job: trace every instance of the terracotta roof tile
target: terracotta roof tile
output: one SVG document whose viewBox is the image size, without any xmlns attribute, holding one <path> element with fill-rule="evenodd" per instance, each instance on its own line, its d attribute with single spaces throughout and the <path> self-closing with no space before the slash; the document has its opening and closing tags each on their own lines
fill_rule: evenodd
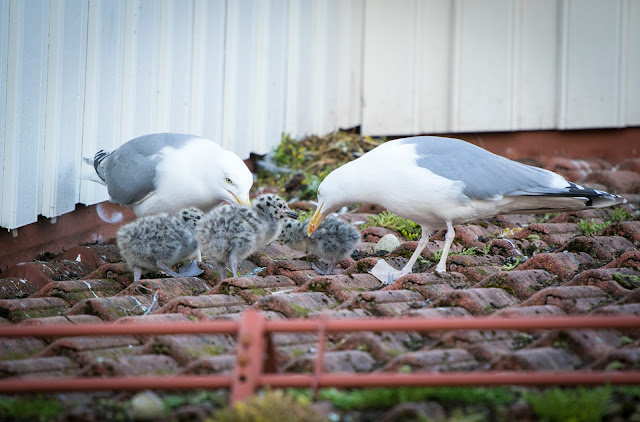
<svg viewBox="0 0 640 422">
<path fill-rule="evenodd" d="M 545 270 L 564 280 L 571 280 L 578 272 L 598 266 L 592 257 L 585 253 L 564 253 L 558 252 L 556 253 L 543 253 L 535 255 L 516 268 L 520 270 L 537 269 Z"/>
<path fill-rule="evenodd" d="M 216 315 L 230 313 L 240 312 L 249 306 L 247 302 L 239 296 L 219 294 L 212 295 L 190 296 L 184 296 L 178 297 L 172 300 L 163 307 L 157 312 L 170 313 L 180 313 L 200 319 L 208 319 Z"/>
<path fill-rule="evenodd" d="M 12 322 L 17 322 L 32 318 L 60 315 L 67 311 L 69 304 L 61 298 L 45 297 L 43 298 L 7 299 L 0 300 L 0 316 L 6 318 Z"/>
<path fill-rule="evenodd" d="M 236 359 L 235 355 L 231 354 L 200 358 L 195 360 L 182 370 L 181 373 L 185 374 L 204 375 L 213 375 L 228 374 L 233 372 Z"/>
<path fill-rule="evenodd" d="M 424 299 L 419 293 L 408 290 L 387 290 L 383 291 L 362 292 L 353 296 L 347 301 L 340 305 L 339 309 L 350 309 L 359 308 L 366 309 L 374 315 L 381 316 L 393 316 L 402 314 L 406 310 L 411 309 L 412 304 L 418 304 L 419 307 L 424 305 Z"/>
<path fill-rule="evenodd" d="M 163 305 L 175 298 L 182 296 L 203 294 L 212 288 L 207 283 L 200 278 L 196 277 L 187 277 L 185 278 L 171 278 L 143 279 L 131 284 L 118 295 L 123 296 L 144 296 L 151 300 L 157 294 L 158 304 Z"/>
<path fill-rule="evenodd" d="M 43 339 L 27 337 L 22 338 L 11 338 L 3 339 L 0 343 L 0 361 L 9 360 L 14 360 L 30 358 L 42 351 L 47 347 L 47 343 Z"/>
<path fill-rule="evenodd" d="M 382 333 L 364 332 L 357 332 L 344 336 L 337 346 L 338 349 L 351 350 L 360 350 L 365 351 L 375 358 L 375 360 L 385 363 L 399 355 L 415 349 L 424 343 L 424 339 L 418 333 L 408 332 L 386 332 Z"/>
<path fill-rule="evenodd" d="M 206 357 L 221 355 L 228 353 L 235 349 L 236 342 L 234 336 L 218 334 L 216 335 L 169 335 L 155 336 L 145 343 L 144 348 L 139 352 L 146 354 L 162 354 L 170 356 L 181 366 L 187 365 L 194 360 Z"/>
<path fill-rule="evenodd" d="M 578 224 L 568 223 L 534 223 L 527 226 L 513 236 L 516 239 L 527 239 L 531 237 L 538 237 L 546 243 L 550 245 L 559 246 L 564 244 L 572 238 L 583 233 Z"/>
<path fill-rule="evenodd" d="M 180 368 L 177 362 L 169 356 L 156 354 L 142 354 L 144 355 L 126 356 L 115 359 L 108 358 L 99 360 L 92 363 L 87 366 L 82 375 L 87 376 L 125 376 L 148 375 L 171 375 L 177 373 Z"/>
<path fill-rule="evenodd" d="M 142 345 L 138 338 L 131 336 L 109 336 L 105 337 L 87 336 L 80 337 L 60 338 L 53 342 L 44 350 L 38 355 L 42 357 L 65 356 L 78 363 L 82 366 L 86 366 L 97 360 L 109 358 L 113 359 L 135 354 L 141 351 Z"/>
<path fill-rule="evenodd" d="M 601 268 L 597 269 L 584 271 L 563 285 L 565 286 L 575 286 L 586 285 L 595 286 L 599 288 L 615 299 L 619 299 L 627 296 L 633 290 L 640 287 L 640 272 L 634 270 L 629 268 Z"/>
<path fill-rule="evenodd" d="M 553 347 L 541 347 L 537 348 L 521 349 L 502 356 L 495 362 L 491 366 L 492 369 L 499 370 L 553 370 L 555 371 L 577 369 L 581 364 L 580 359 L 561 348 Z"/>
<path fill-rule="evenodd" d="M 325 292 L 340 301 L 348 300 L 352 295 L 362 291 L 370 291 L 380 287 L 381 285 L 380 281 L 372 275 L 368 274 L 359 274 L 340 275 L 317 276 L 312 279 L 296 290 L 296 292 L 315 291 Z"/>
<path fill-rule="evenodd" d="M 259 277 L 258 276 L 248 277 L 227 278 L 212 288 L 207 294 L 231 294 L 239 296 L 249 303 L 253 303 L 259 300 L 266 295 L 280 291 L 293 291 L 297 285 L 289 278 L 284 276 L 278 275 L 274 276 Z"/>
<path fill-rule="evenodd" d="M 612 303 L 613 299 L 600 289 L 594 286 L 562 286 L 558 287 L 551 287 L 540 291 L 522 303 L 522 306 L 543 305 L 554 305 L 559 307 L 569 314 L 581 314 L 590 312 L 602 306 Z"/>
<path fill-rule="evenodd" d="M 106 297 L 113 296 L 119 293 L 123 290 L 124 286 L 113 279 L 89 279 L 85 280 L 71 280 L 50 282 L 37 292 L 31 295 L 31 297 L 56 297 L 64 300 L 72 306 L 83 299 Z"/>
<path fill-rule="evenodd" d="M 43 357 L 14 360 L 8 360 L 0 362 L 0 378 L 12 376 L 23 378 L 38 377 L 58 377 L 78 375 L 80 372 L 80 368 L 76 362 L 64 356 L 55 356 L 53 357 Z"/>
<path fill-rule="evenodd" d="M 79 302 L 66 312 L 67 315 L 78 315 L 85 314 L 97 316 L 106 321 L 113 321 L 125 316 L 140 315 L 144 314 L 149 308 L 151 304 L 151 300 L 144 296 L 120 296 L 118 297 L 113 297 L 90 299 L 86 299 Z"/>
<path fill-rule="evenodd" d="M 466 349 L 452 348 L 453 349 L 431 350 L 422 350 L 405 354 L 394 359 L 382 368 L 383 371 L 397 372 L 402 370 L 406 367 L 415 370 L 433 372 L 467 371 L 476 369 L 481 365 Z"/>
<path fill-rule="evenodd" d="M 567 251 L 577 253 L 585 252 L 597 260 L 609 262 L 626 252 L 634 250 L 635 246 L 628 240 L 620 236 L 598 236 L 592 237 L 582 236 L 578 236 L 566 243 L 558 252 Z"/>
<path fill-rule="evenodd" d="M 501 288 L 487 287 L 489 288 L 472 288 L 450 292 L 434 303 L 434 306 L 457 306 L 465 308 L 473 315 L 488 315 L 499 309 L 505 308 L 517 304 L 518 300 Z"/>
<path fill-rule="evenodd" d="M 479 283 L 472 286 L 477 288 L 486 287 L 495 287 L 503 289 L 520 300 L 525 300 L 536 292 L 549 286 L 557 284 L 556 277 L 550 273 L 544 270 L 515 270 L 511 271 L 504 271 L 498 272 L 485 278 Z"/>
<path fill-rule="evenodd" d="M 271 295 L 263 297 L 252 306 L 261 310 L 269 310 L 278 312 L 290 318 L 297 317 L 302 317 L 307 315 L 311 312 L 316 312 L 327 309 L 331 309 L 337 306 L 338 302 L 333 298 L 321 292 L 304 292 L 300 293 L 295 293 Z"/>
<path fill-rule="evenodd" d="M 614 351 L 623 344 L 622 334 L 615 330 L 596 330 L 583 329 L 579 330 L 555 330 L 547 333 L 535 344 L 538 346 L 561 347 L 582 358 L 583 362 L 589 362 L 603 357 Z"/>
<path fill-rule="evenodd" d="M 323 361 L 324 365 L 324 371 L 330 373 L 351 372 L 349 373 L 364 372 L 369 372 L 373 369 L 375 362 L 369 353 L 356 350 L 345 350 L 343 351 L 330 351 L 325 353 Z M 317 358 L 315 354 L 311 354 L 296 358 L 288 365 L 284 369 L 285 372 L 312 372 Z"/>
<path fill-rule="evenodd" d="M 640 174 L 629 170 L 599 170 L 588 175 L 580 181 L 580 183 L 590 185 L 596 184 L 604 186 L 606 191 L 613 193 L 638 193 L 640 186 Z"/>
</svg>

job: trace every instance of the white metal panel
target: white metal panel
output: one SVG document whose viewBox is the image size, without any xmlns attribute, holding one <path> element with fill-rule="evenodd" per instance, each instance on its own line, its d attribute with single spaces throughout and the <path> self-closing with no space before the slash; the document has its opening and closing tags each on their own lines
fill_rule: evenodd
<svg viewBox="0 0 640 422">
<path fill-rule="evenodd" d="M 225 1 L 217 1 L 197 0 L 195 4 L 194 33 L 194 54 L 192 96 L 191 129 L 190 133 L 200 134 L 217 142 L 222 143 L 222 118 L 223 114 L 225 53 L 226 21 L 226 10 L 227 6 Z"/>
<path fill-rule="evenodd" d="M 165 61 L 159 64 L 168 68 L 170 74 L 168 90 L 170 94 L 162 99 L 169 102 L 165 105 L 168 112 L 168 122 L 169 131 L 179 133 L 188 133 L 190 129 L 191 89 L 193 42 L 193 20 L 194 4 L 193 0 L 172 0 L 173 8 L 169 21 L 171 26 L 166 30 L 170 31 L 171 37 L 169 41 L 171 54 L 164 55 Z"/>
<path fill-rule="evenodd" d="M 82 136 L 82 119 L 83 113 L 86 57 L 87 3 L 81 3 L 81 7 L 76 7 L 76 2 L 68 0 L 56 0 L 51 2 L 49 34 L 46 128 L 44 144 L 43 192 L 41 214 L 48 217 L 54 217 L 74 210 L 78 197 Z"/>
<path fill-rule="evenodd" d="M 452 91 L 452 131 L 505 130 L 512 129 L 512 118 L 514 95 L 514 86 L 518 82 L 513 80 L 517 75 L 514 71 L 514 44 L 517 33 L 514 29 L 514 14 L 519 3 L 508 0 L 487 0 L 480 2 L 473 0 L 456 0 L 456 20 L 454 54 L 454 77 Z"/>
<path fill-rule="evenodd" d="M 98 149 L 112 150 L 121 144 L 121 129 L 123 70 L 125 7 L 125 2 L 96 1 L 89 0 L 88 30 L 83 142 L 82 153 L 84 157 L 92 157 Z M 81 180 L 80 201 L 85 204 L 92 204 L 108 199 L 106 188 L 91 181 Z"/>
<path fill-rule="evenodd" d="M 453 2 L 446 0 L 427 0 L 419 3 L 416 13 L 418 34 L 416 38 L 419 43 L 416 47 L 416 74 L 415 78 L 417 98 L 414 99 L 415 116 L 412 133 L 441 132 L 447 132 L 451 130 L 450 120 L 451 100 L 452 68 L 451 52 L 453 51 Z"/>
<path fill-rule="evenodd" d="M 413 0 L 394 1 L 391 8 L 386 0 L 369 0 L 366 4 L 365 16 L 363 80 L 363 112 L 362 131 L 367 134 L 398 134 L 411 133 L 414 123 L 415 71 L 416 20 L 417 2 Z"/>
<path fill-rule="evenodd" d="M 518 80 L 518 95 L 515 100 L 515 120 L 514 129 L 522 130 L 529 129 L 548 129 L 556 127 L 557 117 L 557 87 L 559 22 L 558 17 L 560 4 L 559 0 L 521 0 L 519 14 L 516 21 L 520 32 L 518 50 L 520 59 L 517 64 Z"/>
<path fill-rule="evenodd" d="M 620 0 L 564 0 L 562 9 L 563 19 L 562 58 L 559 128 L 615 127 L 624 125 L 624 101 L 621 94 L 625 68 L 624 63 L 625 37 L 621 36 L 625 29 L 623 17 L 628 2 Z"/>
<path fill-rule="evenodd" d="M 339 41 L 336 52 L 338 59 L 337 75 L 339 79 L 337 88 L 338 92 L 338 126 L 344 129 L 359 126 L 361 122 L 362 70 L 363 48 L 363 36 L 364 0 L 352 0 L 339 2 L 340 9 L 338 13 L 339 23 Z"/>
<path fill-rule="evenodd" d="M 338 0 L 318 0 L 311 2 L 296 0 L 291 0 L 289 11 L 289 57 L 287 71 L 287 97 L 285 131 L 295 137 L 300 137 L 310 134 L 324 134 L 338 129 L 338 103 L 339 99 L 337 79 L 338 65 L 338 57 L 335 53 L 340 42 L 338 26 L 340 9 Z"/>
<path fill-rule="evenodd" d="M 229 3 L 227 18 L 224 100 L 222 146 L 232 149 L 242 157 L 247 157 L 250 152 L 263 153 L 270 151 L 273 146 L 279 143 L 284 119 L 284 110 L 287 46 L 287 24 L 286 2 L 244 1 Z"/>
<path fill-rule="evenodd" d="M 49 2 L 31 2 L 11 1 L 9 7 L 9 27 L 6 89 L 4 154 L 3 165 L 2 211 L 0 215 L 0 226 L 14 228 L 36 221 L 40 211 L 42 155 L 45 126 L 47 59 L 49 17 Z"/>
<path fill-rule="evenodd" d="M 120 139 L 124 142 L 135 137 L 154 132 L 156 127 L 158 90 L 159 60 L 159 51 L 161 47 L 157 41 L 160 37 L 160 14 L 161 4 L 155 0 L 140 0 L 131 4 L 136 4 L 137 8 L 134 12 L 131 25 L 126 34 L 126 48 L 132 48 L 130 60 L 134 69 L 128 69 L 125 64 L 125 72 L 129 72 L 124 78 L 123 95 L 124 103 L 128 97 L 132 103 L 123 107 L 129 107 L 131 111 L 131 117 L 126 116 L 123 112 L 123 133 L 126 127 L 131 131 L 128 136 L 122 135 Z M 130 11 L 128 7 L 127 12 L 127 19 L 130 19 Z"/>
<path fill-rule="evenodd" d="M 627 30 L 626 39 L 627 50 L 626 61 L 627 68 L 625 81 L 626 86 L 623 92 L 626 97 L 626 110 L 625 123 L 629 126 L 640 126 L 640 25 L 640 0 L 630 0 L 626 16 L 627 20 L 626 25 Z"/>
<path fill-rule="evenodd" d="M 4 170 L 4 146 L 7 139 L 6 127 L 8 116 L 6 112 L 8 72 L 9 30 L 10 25 L 9 12 L 10 1 L 2 1 L 0 4 L 0 167 L 0 196 L 0 226 L 3 226 L 3 212 L 2 208 L 3 200 Z"/>
</svg>

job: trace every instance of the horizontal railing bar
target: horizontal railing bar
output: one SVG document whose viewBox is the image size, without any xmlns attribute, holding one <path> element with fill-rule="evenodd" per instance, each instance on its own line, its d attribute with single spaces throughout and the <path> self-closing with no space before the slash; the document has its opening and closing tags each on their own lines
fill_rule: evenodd
<svg viewBox="0 0 640 422">
<path fill-rule="evenodd" d="M 317 377 L 317 386 L 321 388 L 329 387 L 348 388 L 354 387 L 447 386 L 463 386 L 470 385 L 479 386 L 518 385 L 522 386 L 545 385 L 589 385 L 612 384 L 621 385 L 640 384 L 640 371 L 578 371 L 574 372 L 556 371 L 483 371 L 485 372 L 400 374 L 396 373 L 372 374 L 322 374 Z M 265 374 L 260 377 L 260 384 L 264 386 L 281 387 L 310 387 L 314 375 L 301 375 Z"/>
<path fill-rule="evenodd" d="M 64 378 L 36 378 L 22 379 L 18 378 L 0 379 L 0 393 L 43 392 L 66 391 L 98 391 L 121 390 L 142 390 L 146 389 L 163 390 L 180 390 L 201 389 L 230 388 L 233 381 L 232 376 L 217 375 L 213 376 L 204 376 L 200 375 L 186 376 L 142 376 L 130 377 L 126 376 L 110 377 L 92 377 L 82 378 L 78 377 Z"/>
<path fill-rule="evenodd" d="M 377 374 L 324 374 L 317 377 L 317 385 L 313 383 L 314 375 L 288 374 L 262 374 L 258 380 L 261 386 L 310 388 L 315 385 L 321 388 L 389 387 L 448 386 L 489 386 L 512 385 L 527 386 L 558 385 L 629 385 L 640 384 L 640 371 L 578 371 L 574 372 L 556 371 L 488 371 L 468 373 L 425 373 L 403 374 L 391 373 Z M 232 376 L 212 375 L 200 375 L 184 376 L 107 377 L 68 378 L 14 379 L 0 379 L 0 393 L 75 391 L 141 390 L 147 389 L 160 390 L 176 390 L 230 388 L 233 381 Z"/>
<path fill-rule="evenodd" d="M 432 331 L 476 329 L 511 330 L 546 329 L 575 329 L 640 328 L 640 317 L 634 316 L 565 316 L 561 317 L 512 317 L 508 318 L 486 317 L 440 318 L 435 319 L 415 318 L 370 318 L 324 320 L 325 330 L 329 332 L 360 331 Z M 133 323 L 129 324 L 115 323 L 64 325 L 35 325 L 21 324 L 0 326 L 0 337 L 43 337 L 119 335 L 209 334 L 237 333 L 239 325 L 237 321 L 216 320 L 215 321 L 167 323 Z M 292 319 L 280 321 L 265 321 L 265 333 L 316 331 L 322 322 L 320 319 Z"/>
<path fill-rule="evenodd" d="M 0 326 L 0 337 L 44 337 L 89 336 L 134 335 L 156 335 L 179 334 L 221 334 L 236 333 L 239 326 L 238 321 L 215 320 L 217 321 L 158 323 L 149 322 L 141 323 L 94 323 L 71 325 L 24 325 L 20 324 Z"/>
<path fill-rule="evenodd" d="M 505 330 L 510 329 L 577 329 L 634 328 L 640 328 L 640 316 L 573 316 L 551 317 L 513 317 L 505 318 L 490 316 L 492 317 L 475 317 L 441 318 L 432 319 L 408 317 L 402 318 L 379 318 L 329 319 L 324 322 L 326 332 L 355 331 L 431 331 L 481 329 Z M 265 332 L 276 332 L 315 331 L 322 322 L 318 319 L 299 319 L 297 320 L 288 320 L 266 321 L 265 326 Z"/>
</svg>

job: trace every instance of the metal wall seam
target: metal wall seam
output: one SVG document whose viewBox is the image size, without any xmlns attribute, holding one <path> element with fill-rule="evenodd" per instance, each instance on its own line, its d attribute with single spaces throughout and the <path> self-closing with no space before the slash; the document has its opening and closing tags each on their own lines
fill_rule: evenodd
<svg viewBox="0 0 640 422">
<path fill-rule="evenodd" d="M 42 174 L 45 124 L 47 71 L 47 53 L 50 3 L 12 1 L 9 6 L 9 34 L 8 41 L 7 94 L 4 148 L 2 202 L 2 211 L 0 217 L 0 225 L 11 229 L 37 221 L 37 217 L 40 212 L 42 192 Z"/>
</svg>

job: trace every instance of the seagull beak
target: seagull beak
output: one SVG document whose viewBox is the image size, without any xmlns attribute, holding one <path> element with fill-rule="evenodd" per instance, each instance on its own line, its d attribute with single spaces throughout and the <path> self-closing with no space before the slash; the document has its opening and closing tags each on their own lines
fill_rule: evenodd
<svg viewBox="0 0 640 422">
<path fill-rule="evenodd" d="M 251 204 L 248 196 L 244 199 L 239 198 L 238 196 L 231 192 L 227 190 L 229 193 L 234 199 L 238 204 L 250 206 Z"/>
<path fill-rule="evenodd" d="M 307 232 L 308 236 L 312 236 L 311 235 L 325 218 L 325 217 L 327 217 L 322 214 L 322 208 L 324 204 L 320 204 L 310 221 L 307 228 Z"/>
</svg>

